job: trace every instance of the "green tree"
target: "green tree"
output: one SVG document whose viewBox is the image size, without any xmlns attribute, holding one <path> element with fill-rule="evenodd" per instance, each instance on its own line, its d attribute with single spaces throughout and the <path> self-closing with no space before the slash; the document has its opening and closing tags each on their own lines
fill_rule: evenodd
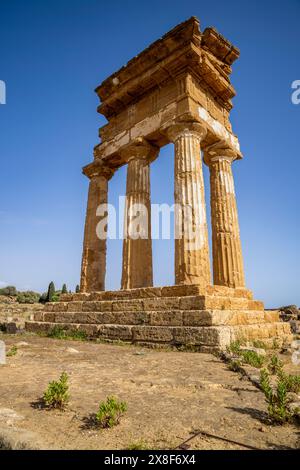
<svg viewBox="0 0 300 470">
<path fill-rule="evenodd" d="M 16 296 L 17 294 L 17 292 L 16 287 L 12 286 L 7 286 L 7 287 L 0 289 L 0 295 L 11 296 Z"/>
<path fill-rule="evenodd" d="M 51 281 L 48 288 L 47 298 L 47 302 L 51 302 L 52 301 L 55 294 L 55 287 L 54 282 Z"/>
<path fill-rule="evenodd" d="M 76 286 L 75 292 L 78 293 L 80 292 L 80 287 L 81 286 L 77 285 Z"/>
<path fill-rule="evenodd" d="M 63 294 L 67 294 L 68 292 L 66 284 L 63 284 L 61 293 Z"/>
</svg>

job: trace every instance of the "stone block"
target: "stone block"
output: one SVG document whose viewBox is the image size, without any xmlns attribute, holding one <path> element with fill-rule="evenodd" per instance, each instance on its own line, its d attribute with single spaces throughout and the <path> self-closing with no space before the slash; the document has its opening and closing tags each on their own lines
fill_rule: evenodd
<svg viewBox="0 0 300 470">
<path fill-rule="evenodd" d="M 173 328 L 174 335 L 174 339 L 175 343 L 185 345 L 200 345 L 213 346 L 217 348 L 222 348 L 230 343 L 230 328 L 226 327 L 184 327 L 180 328 Z"/>
<path fill-rule="evenodd" d="M 112 305 L 112 310 L 116 312 L 123 311 L 143 311 L 143 304 L 141 300 L 122 300 L 120 301 L 114 301 Z"/>
<path fill-rule="evenodd" d="M 86 301 L 88 302 L 83 302 L 81 311 L 84 312 L 88 312 L 92 311 L 97 312 L 111 312 L 112 310 L 112 305 L 113 305 L 111 301 Z"/>
<path fill-rule="evenodd" d="M 138 341 L 171 343 L 173 339 L 173 330 L 169 327 L 145 326 L 140 327 L 132 327 L 133 341 L 134 342 Z"/>
<path fill-rule="evenodd" d="M 5 341 L 0 341 L 0 365 L 5 365 L 6 363 L 6 346 L 4 342 Z"/>
<path fill-rule="evenodd" d="M 186 296 L 188 297 L 184 297 L 180 298 L 180 303 L 179 308 L 182 310 L 205 310 L 205 296 Z"/>
<path fill-rule="evenodd" d="M 178 326 L 183 325 L 183 312 L 178 310 L 172 310 L 168 311 L 152 311 L 149 313 L 150 317 L 150 324 L 154 326 Z"/>
<path fill-rule="evenodd" d="M 180 299 L 179 297 L 163 297 L 165 298 L 161 298 L 145 299 L 143 301 L 143 306 L 146 311 L 150 310 L 151 311 L 179 309 Z"/>
<path fill-rule="evenodd" d="M 102 337 L 107 339 L 128 341 L 132 339 L 132 328 L 134 328 L 130 326 L 116 325 L 101 325 L 98 329 L 97 333 L 99 337 Z"/>
<path fill-rule="evenodd" d="M 82 301 L 74 301 L 69 303 L 68 302 L 67 311 L 70 312 L 80 312 L 82 311 L 82 307 L 83 303 Z M 58 310 L 55 311 L 63 311 L 58 309 Z"/>
</svg>

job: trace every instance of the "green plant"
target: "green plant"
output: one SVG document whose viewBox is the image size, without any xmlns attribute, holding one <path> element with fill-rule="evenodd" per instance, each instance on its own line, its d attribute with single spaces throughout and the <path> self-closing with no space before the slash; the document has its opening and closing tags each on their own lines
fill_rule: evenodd
<svg viewBox="0 0 300 470">
<path fill-rule="evenodd" d="M 61 292 L 63 294 L 67 294 L 68 292 L 66 284 L 63 284 Z"/>
<path fill-rule="evenodd" d="M 18 349 L 16 345 L 13 345 L 9 351 L 7 352 L 6 356 L 9 357 L 15 356 L 17 353 Z"/>
<path fill-rule="evenodd" d="M 264 357 L 260 355 L 254 351 L 248 350 L 244 350 L 246 351 L 240 351 L 240 353 L 239 354 L 242 359 L 243 362 L 252 366 L 256 368 L 260 368 L 263 366 L 264 362 Z"/>
<path fill-rule="evenodd" d="M 267 348 L 266 342 L 265 344 L 263 341 L 259 340 L 254 340 L 256 341 L 252 341 L 254 342 L 252 343 L 255 348 L 264 349 L 266 350 Z"/>
<path fill-rule="evenodd" d="M 126 450 L 149 450 L 150 448 L 148 444 L 145 441 L 141 440 L 140 441 L 136 441 L 129 444 Z"/>
<path fill-rule="evenodd" d="M 96 415 L 96 420 L 98 424 L 99 424 L 101 428 L 110 428 L 118 424 L 122 415 L 127 411 L 127 403 L 119 401 L 113 396 L 109 396 L 111 397 L 107 397 L 106 401 L 102 401 L 99 405 L 99 409 Z"/>
<path fill-rule="evenodd" d="M 230 360 L 228 364 L 228 369 L 234 372 L 238 372 L 239 371 L 241 366 L 241 362 L 238 360 Z"/>
<path fill-rule="evenodd" d="M 280 360 L 277 355 L 274 354 L 270 357 L 270 361 L 267 367 L 270 373 L 274 375 L 279 373 L 281 372 L 283 368 L 283 364 Z"/>
<path fill-rule="evenodd" d="M 19 292 L 17 296 L 17 302 L 23 304 L 33 304 L 39 302 L 40 296 L 41 295 L 37 293 L 32 291 L 26 291 L 24 292 Z"/>
<path fill-rule="evenodd" d="M 272 349 L 276 350 L 280 349 L 280 346 L 276 338 L 273 339 Z"/>
<path fill-rule="evenodd" d="M 60 300 L 60 295 L 61 295 L 60 291 L 56 291 L 52 297 L 51 303 L 52 302 L 59 302 Z"/>
<path fill-rule="evenodd" d="M 17 290 L 15 286 L 8 286 L 4 288 L 1 288 L 0 291 L 0 295 L 9 296 L 16 296 L 17 294 Z"/>
<path fill-rule="evenodd" d="M 50 282 L 49 287 L 48 285 L 47 300 L 45 301 L 50 302 L 52 302 L 53 298 L 53 297 L 55 294 L 55 287 L 54 282 Z"/>
<path fill-rule="evenodd" d="M 232 341 L 228 347 L 227 345 L 227 352 L 232 353 L 238 355 L 240 354 L 241 341 L 237 340 L 233 342 Z"/>
<path fill-rule="evenodd" d="M 279 424 L 283 424 L 291 419 L 292 415 L 288 409 L 288 400 L 287 396 L 288 390 L 287 390 L 285 382 L 278 377 L 276 390 L 274 392 L 270 383 L 270 376 L 267 370 L 263 369 L 260 376 L 260 384 L 261 388 L 264 393 L 266 401 L 268 405 L 268 414 L 270 419 L 275 423 Z"/>
<path fill-rule="evenodd" d="M 80 286 L 78 285 L 76 285 L 75 291 L 76 293 L 80 293 Z"/>
<path fill-rule="evenodd" d="M 63 328 L 57 325 L 51 329 L 47 334 L 47 338 L 48 337 L 56 339 L 71 340 L 83 341 L 87 339 L 87 335 L 86 332 L 78 330 L 73 330 L 67 331 Z"/>
<path fill-rule="evenodd" d="M 44 393 L 43 398 L 45 405 L 50 408 L 57 408 L 63 410 L 66 406 L 69 401 L 69 396 L 68 389 L 69 391 L 68 380 L 68 376 L 66 372 L 63 372 L 61 375 L 59 380 L 50 382 L 47 389 Z"/>
<path fill-rule="evenodd" d="M 284 382 L 288 392 L 299 393 L 300 391 L 300 376 L 298 375 L 296 375 L 286 374 L 282 372 L 281 375 L 281 380 Z"/>
<path fill-rule="evenodd" d="M 45 292 L 40 296 L 39 301 L 39 303 L 45 304 L 47 302 L 48 294 L 49 293 Z"/>
</svg>

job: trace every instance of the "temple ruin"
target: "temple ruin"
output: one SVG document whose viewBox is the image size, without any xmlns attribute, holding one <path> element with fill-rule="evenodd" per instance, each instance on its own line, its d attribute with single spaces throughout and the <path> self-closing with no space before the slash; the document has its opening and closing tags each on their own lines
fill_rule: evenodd
<svg viewBox="0 0 300 470">
<path fill-rule="evenodd" d="M 289 324 L 279 322 L 278 312 L 265 312 L 263 302 L 253 300 L 252 292 L 246 289 L 232 166 L 242 155 L 237 136 L 233 133 L 229 118 L 235 91 L 230 81 L 231 68 L 240 51 L 213 28 L 207 28 L 201 33 L 198 18 L 192 17 L 169 32 L 104 81 L 96 90 L 101 102 L 97 111 L 106 117 L 107 123 L 99 132 L 101 142 L 94 148 L 94 160 L 82 169 L 90 181 L 85 228 L 81 276 L 81 293 L 63 295 L 60 302 L 47 304 L 44 310 L 35 314 L 35 320 L 26 324 L 29 331 L 45 331 L 58 324 L 67 329 L 82 329 L 90 337 L 144 344 L 183 346 L 191 345 L 202 351 L 221 349 L 235 339 L 285 342 L 290 339 Z M 100 239 L 96 229 L 99 219 L 97 212 L 98 205 L 107 203 L 109 182 L 120 166 L 127 165 L 125 229 L 132 219 L 131 208 L 136 204 L 143 204 L 148 210 L 148 229 L 151 217 L 150 165 L 159 155 L 160 147 L 170 143 L 174 144 L 175 179 L 174 184 L 175 204 L 191 208 L 191 216 L 188 221 L 183 216 L 180 222 L 183 236 L 175 240 L 175 286 L 153 287 L 151 228 L 147 238 L 131 238 L 129 234 L 124 240 L 121 287 L 120 291 L 105 291 L 106 253 L 106 239 Z M 202 161 L 210 170 L 212 242 L 212 268 L 210 260 Z M 192 247 L 187 235 L 192 227 L 196 235 L 197 245 Z"/>
</svg>

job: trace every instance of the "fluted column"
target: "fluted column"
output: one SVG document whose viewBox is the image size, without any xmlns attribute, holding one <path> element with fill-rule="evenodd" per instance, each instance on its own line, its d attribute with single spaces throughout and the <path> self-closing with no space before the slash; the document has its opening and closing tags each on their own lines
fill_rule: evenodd
<svg viewBox="0 0 300 470">
<path fill-rule="evenodd" d="M 151 227 L 150 175 L 150 162 L 157 156 L 158 148 L 154 147 L 143 139 L 139 139 L 128 149 L 126 149 L 128 162 L 126 190 L 126 200 L 124 230 L 122 275 L 121 286 L 122 289 L 128 289 L 152 286 L 153 282 L 152 250 Z"/>
<path fill-rule="evenodd" d="M 203 286 L 211 284 L 209 250 L 203 175 L 200 143 L 202 139 L 205 135 L 206 131 L 199 123 L 193 122 L 187 122 L 174 125 L 167 130 L 167 134 L 175 146 L 175 190 L 174 194 L 175 198 L 175 284 L 197 284 Z"/>
<path fill-rule="evenodd" d="M 236 288 L 245 286 L 243 262 L 236 200 L 232 170 L 231 165 L 235 157 L 232 151 L 228 149 L 214 149 L 205 154 L 205 162 L 209 165 L 210 171 L 211 199 L 212 244 L 213 246 L 213 270 L 214 284 Z"/>
<path fill-rule="evenodd" d="M 81 273 L 81 279 L 80 288 L 81 292 L 86 292 L 101 291 L 105 289 L 106 259 L 106 237 L 99 238 L 96 231 L 100 219 L 97 215 L 97 208 L 102 204 L 107 204 L 108 180 L 113 176 L 113 170 L 96 161 L 83 169 L 84 174 L 90 178 L 84 236 L 83 251 Z"/>
</svg>

